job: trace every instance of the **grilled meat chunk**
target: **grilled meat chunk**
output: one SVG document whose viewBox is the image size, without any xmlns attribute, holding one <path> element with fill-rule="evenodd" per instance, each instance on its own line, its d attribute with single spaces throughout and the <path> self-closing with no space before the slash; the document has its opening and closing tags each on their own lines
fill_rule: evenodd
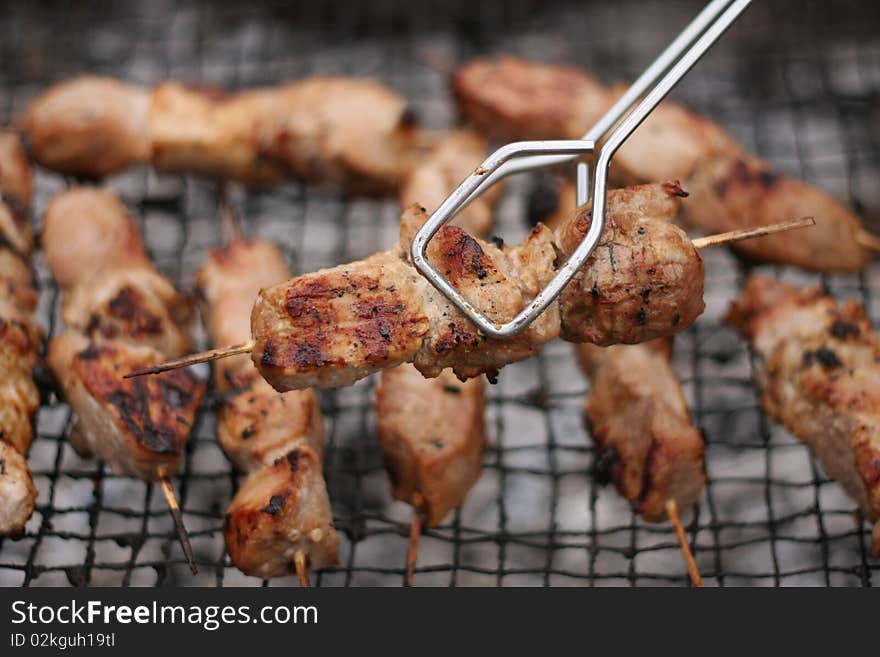
<svg viewBox="0 0 880 657">
<path fill-rule="evenodd" d="M 50 341 L 48 361 L 62 392 L 77 417 L 69 440 L 81 454 L 93 454 L 108 463 L 117 473 L 151 481 L 176 472 L 205 386 L 189 374 L 140 383 L 121 377 L 133 367 L 150 365 L 187 350 L 190 342 L 183 326 L 189 314 L 187 305 L 147 257 L 137 226 L 115 195 L 91 187 L 64 191 L 51 201 L 46 213 L 43 242 L 48 266 L 64 292 L 62 305 L 66 331 Z"/>
<path fill-rule="evenodd" d="M 148 161 L 150 151 L 149 121 L 150 105 L 150 94 L 142 89 L 110 78 L 86 75 L 56 84 L 40 95 L 29 107 L 22 119 L 22 127 L 29 139 L 32 152 L 39 163 L 48 168 L 64 174 L 98 178 L 117 172 L 134 164 Z"/>
<path fill-rule="evenodd" d="M 137 477 L 149 481 L 157 481 L 162 467 L 171 475 L 176 474 L 205 386 L 187 372 L 174 372 L 140 380 L 121 378 L 132 369 L 160 362 L 165 355 L 149 347 L 117 342 L 94 344 L 79 333 L 67 331 L 50 341 L 48 361 L 77 419 L 77 425 L 71 437 L 71 445 L 82 455 L 94 455 L 108 463 L 117 474 Z"/>
<path fill-rule="evenodd" d="M 253 471 L 270 464 L 297 446 L 309 447 L 320 459 L 324 434 L 322 418 L 317 398 L 313 391 L 306 390 L 278 393 L 262 379 L 247 356 L 240 356 L 215 362 L 215 385 L 224 395 L 225 400 L 218 417 L 218 440 L 229 458 L 242 470 Z M 246 341 L 250 334 L 248 312 L 254 298 L 262 288 L 285 280 L 290 274 L 281 252 L 274 244 L 262 240 L 237 238 L 224 248 L 212 251 L 199 269 L 197 281 L 208 331 L 214 344 L 226 344 Z"/>
<path fill-rule="evenodd" d="M 237 179 L 252 185 L 263 186 L 280 183 L 284 176 L 283 167 L 264 156 L 255 137 L 255 118 L 265 115 L 279 100 L 276 93 L 268 89 L 258 89 L 235 94 L 208 88 L 190 87 L 174 82 L 163 82 L 153 90 L 150 112 L 150 159 L 154 167 L 161 171 L 184 173 L 196 173 L 212 177 Z"/>
<path fill-rule="evenodd" d="M 249 575 L 270 578 L 294 573 L 297 551 L 307 555 L 309 567 L 316 570 L 337 564 L 339 539 L 332 522 L 332 515 L 321 467 L 321 459 L 308 447 L 298 446 L 272 464 L 254 472 L 244 481 L 227 509 L 223 525 L 223 530 L 228 552 L 236 566 Z"/>
<path fill-rule="evenodd" d="M 604 470 L 600 475 L 609 476 L 623 496 L 632 502 L 637 512 L 650 523 L 666 520 L 666 501 L 675 500 L 680 507 L 690 506 L 696 501 L 705 483 L 704 442 L 691 420 L 680 385 L 668 361 L 671 341 L 664 339 L 659 344 L 619 345 L 603 348 L 588 344 L 578 345 L 578 357 L 590 379 L 590 393 L 585 402 L 584 411 L 597 447 L 597 462 Z"/>
<path fill-rule="evenodd" d="M 704 273 L 702 261 L 685 233 L 671 223 L 680 206 L 680 197 L 687 196 L 676 183 L 628 188 L 614 191 L 614 207 L 609 202 L 605 230 L 593 256 L 558 297 L 562 320 L 562 338 L 574 342 L 587 342 L 604 346 L 618 343 L 631 344 L 676 333 L 692 323 L 704 310 L 702 295 Z M 589 205 L 577 211 L 557 232 L 557 246 L 567 255 L 574 251 L 588 231 L 591 218 Z"/>
<path fill-rule="evenodd" d="M 117 196 L 111 192 L 91 187 L 74 187 L 58 193 L 49 202 L 43 220 L 43 247 L 47 265 L 59 286 L 66 291 L 72 289 L 75 283 L 87 281 L 100 270 L 108 270 L 112 267 L 122 268 L 140 265 L 149 261 L 137 225 Z"/>
<path fill-rule="evenodd" d="M 404 365 L 393 369 L 383 371 L 376 395 L 377 426 L 381 450 L 393 487 L 392 496 L 414 506 L 424 513 L 427 526 L 436 526 L 453 509 L 461 505 L 470 489 L 478 479 L 482 469 L 482 457 L 486 447 L 484 424 L 485 401 L 482 380 L 473 380 L 462 383 L 447 369 L 434 379 L 426 379 L 412 366 Z"/>
<path fill-rule="evenodd" d="M 743 292 L 730 308 L 727 319 L 752 345 L 758 358 L 756 373 L 763 409 L 808 446 L 830 477 L 838 481 L 855 500 L 868 519 L 880 520 L 880 340 L 870 324 L 863 307 L 853 300 L 841 303 L 815 289 L 801 290 L 769 278 L 753 277 L 747 283 Z M 880 557 L 880 521 L 874 526 L 872 553 Z"/>
<path fill-rule="evenodd" d="M 34 286 L 34 277 L 26 262 L 17 254 L 8 248 L 0 247 L 0 313 L 7 312 L 29 314 L 33 312 L 36 307 L 38 299 L 38 294 Z"/>
<path fill-rule="evenodd" d="M 399 189 L 407 173 L 433 141 L 413 124 L 404 99 L 374 81 L 330 76 L 319 76 L 284 86 L 277 92 L 278 97 L 270 111 L 259 117 L 255 129 L 262 154 L 295 175 L 310 181 L 330 182 L 352 191 L 368 193 L 388 193 Z"/>
<path fill-rule="evenodd" d="M 33 276 L 24 258 L 29 254 L 33 246 L 33 237 L 27 218 L 32 192 L 32 178 L 30 168 L 17 135 L 0 131 L 0 536 L 20 532 L 33 513 L 37 493 L 25 458 L 34 434 L 33 421 L 40 399 L 32 374 L 38 355 L 41 333 L 30 316 L 36 307 L 38 297 Z"/>
<path fill-rule="evenodd" d="M 580 138 L 610 106 L 607 88 L 575 68 L 543 65 L 508 56 L 495 58 L 477 58 L 461 67 L 452 77 L 452 88 L 462 117 L 493 139 L 503 141 Z"/>
<path fill-rule="evenodd" d="M 695 197 L 685 207 L 686 219 L 692 226 L 709 233 L 772 223 L 812 215 L 816 221 L 816 228 L 754 241 L 739 241 L 730 246 L 751 259 L 789 264 L 816 271 L 856 271 L 865 267 L 871 255 L 859 242 L 860 222 L 850 211 L 820 191 L 772 171 L 767 164 L 749 156 L 717 125 L 674 103 L 663 102 L 631 136 L 612 159 L 611 180 L 617 184 L 633 184 L 669 179 L 682 180 Z M 463 115 L 481 131 L 507 140 L 530 139 L 579 139 L 623 93 L 622 87 L 607 89 L 585 74 L 565 67 L 533 63 L 509 57 L 475 59 L 459 69 L 451 82 Z"/>
<path fill-rule="evenodd" d="M 540 64 L 507 56 L 491 59 L 475 59 L 462 66 L 453 76 L 452 85 L 462 116 L 482 132 L 502 140 L 579 139 L 597 122 L 625 91 L 623 87 L 608 88 L 583 72 L 569 67 Z M 667 179 L 686 180 L 700 159 L 710 152 L 734 148 L 733 143 L 716 125 L 676 104 L 667 102 L 659 106 L 619 150 L 612 163 L 612 179 L 618 184 L 628 185 Z"/>
<path fill-rule="evenodd" d="M 150 346 L 172 357 L 181 355 L 189 349 L 191 342 L 185 323 L 189 313 L 186 303 L 175 290 L 171 282 L 157 271 L 151 262 L 146 261 L 124 268 L 114 265 L 100 270 L 75 285 L 63 300 L 63 318 L 66 326 L 89 336 L 98 342 L 110 340 Z"/>
<path fill-rule="evenodd" d="M 0 439 L 8 442 L 22 454 L 26 456 L 33 437 L 33 418 L 39 405 L 40 396 L 32 377 L 32 369 L 35 361 L 38 342 L 27 332 L 26 327 L 18 326 L 0 318 L 0 396 Z"/>
<path fill-rule="evenodd" d="M 264 377 L 278 390 L 348 385 L 370 373 L 410 361 L 428 378 L 451 366 L 459 377 L 469 378 L 535 354 L 542 344 L 563 333 L 565 339 L 603 344 L 634 343 L 672 334 L 687 327 L 702 310 L 703 264 L 684 233 L 658 215 L 678 203 L 677 186 L 664 184 L 610 192 L 606 230 L 601 243 L 567 291 L 522 333 L 508 340 L 488 340 L 411 266 L 407 258 L 410 237 L 426 217 L 419 208 L 409 208 L 402 220 L 402 241 L 396 249 L 354 263 L 301 276 L 262 291 L 252 311 L 253 361 Z M 589 224 L 589 208 L 579 209 L 554 239 L 547 227 L 537 226 L 520 247 L 503 248 L 477 240 L 455 226 L 443 226 L 428 248 L 433 264 L 495 321 L 509 321 L 552 278 L 559 260 L 556 248 L 566 257 Z"/>
<path fill-rule="evenodd" d="M 32 173 L 19 137 L 14 132 L 0 131 L 0 246 L 7 245 L 20 255 L 28 256 L 33 248 L 33 232 L 28 219 L 28 212 L 33 191 Z"/>
<path fill-rule="evenodd" d="M 296 552 L 301 552 L 312 569 L 319 569 L 337 564 L 338 541 L 321 467 L 324 434 L 323 421 L 316 395 L 309 389 L 278 394 L 259 374 L 249 359 L 244 356 L 215 363 L 215 385 L 226 397 L 217 420 L 217 438 L 229 458 L 243 470 L 251 473 L 228 507 L 224 529 L 229 554 L 237 567 L 247 574 L 269 578 L 294 572 Z M 197 285 L 208 330 L 214 344 L 246 341 L 250 335 L 247 310 L 261 289 L 291 276 L 280 249 L 269 241 L 236 237 L 226 247 L 212 251 L 197 273 Z"/>
<path fill-rule="evenodd" d="M 0 536 L 17 533 L 21 531 L 33 513 L 37 494 L 26 459 L 12 444 L 0 439 L 0 505 Z"/>
<path fill-rule="evenodd" d="M 415 204 L 425 207 L 429 213 L 434 212 L 460 182 L 477 168 L 486 157 L 486 141 L 474 133 L 466 131 L 457 131 L 440 138 L 427 156 L 414 167 L 401 191 L 400 197 L 401 209 L 404 210 Z M 455 216 L 453 223 L 473 235 L 484 236 L 490 231 L 493 219 L 493 210 L 499 199 L 503 188 L 502 184 L 495 184 Z"/>
<path fill-rule="evenodd" d="M 398 188 L 406 172 L 431 141 L 410 122 L 404 99 L 373 81 L 339 77 L 315 77 L 277 87 L 255 89 L 233 94 L 214 89 L 189 87 L 173 82 L 165 82 L 149 91 L 108 78 L 83 76 L 58 84 L 42 94 L 30 106 L 21 122 L 37 159 L 43 165 L 66 174 L 100 177 L 117 172 L 137 163 L 150 163 L 159 170 L 238 179 L 253 185 L 277 184 L 286 174 L 335 183 L 356 191 L 384 192 Z"/>
<path fill-rule="evenodd" d="M 858 241 L 862 229 L 858 218 L 832 198 L 817 189 L 773 171 L 766 163 L 746 155 L 717 157 L 704 161 L 689 180 L 688 189 L 693 198 L 685 207 L 685 221 L 707 233 L 720 232 L 741 228 L 758 226 L 790 218 L 813 216 L 817 224 L 809 230 L 768 236 L 759 240 L 737 242 L 736 251 L 748 259 L 794 265 L 811 271 L 855 271 L 864 268 L 870 260 L 870 252 Z"/>
<path fill-rule="evenodd" d="M 231 461 L 244 471 L 252 472 L 270 463 L 296 446 L 307 446 L 320 458 L 323 448 L 324 432 L 323 419 L 317 398 L 312 390 L 304 390 L 278 393 L 251 367 L 250 373 L 236 376 L 225 400 L 217 419 L 217 439 Z"/>
</svg>

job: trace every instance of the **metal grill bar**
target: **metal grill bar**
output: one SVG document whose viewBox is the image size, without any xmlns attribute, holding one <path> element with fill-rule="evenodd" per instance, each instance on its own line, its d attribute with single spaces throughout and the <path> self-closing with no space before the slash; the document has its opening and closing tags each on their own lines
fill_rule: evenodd
<svg viewBox="0 0 880 657">
<path fill-rule="evenodd" d="M 82 72 L 106 73 L 146 84 L 168 77 L 240 87 L 329 72 L 375 76 L 404 93 L 431 128 L 449 127 L 456 118 L 443 74 L 417 63 L 429 54 L 457 61 L 486 52 L 505 52 L 586 67 L 607 81 L 633 79 L 666 43 L 672 27 L 683 24 L 700 9 L 700 1 L 543 2 L 421 3 L 416 10 L 394 0 L 382 3 L 276 3 L 259 10 L 236 3 L 177 2 L 121 8 L 112 3 L 80 4 L 65 13 L 39 3 L 11 3 L 1 11 L 8 30 L 0 43 L 0 120 L 10 120 L 48 83 Z M 579 416 L 586 387 L 567 344 L 552 344 L 537 358 L 505 369 L 489 397 L 490 444 L 483 476 L 464 506 L 423 537 L 416 585 L 687 585 L 673 530 L 638 520 L 613 489 L 599 486 L 591 472 L 593 449 Z M 673 363 L 683 382 L 694 417 L 707 439 L 708 485 L 697 509 L 685 514 L 688 535 L 707 585 L 875 585 L 880 565 L 868 557 L 869 526 L 854 515 L 854 503 L 809 460 L 806 448 L 762 416 L 751 382 L 751 358 L 744 344 L 720 324 L 720 315 L 747 274 L 727 252 L 707 251 L 707 313 L 678 339 Z M 880 38 L 870 29 L 880 18 L 874 2 L 791 2 L 758 3 L 685 80 L 675 95 L 717 120 L 746 146 L 782 169 L 841 197 L 877 228 L 880 200 L 873 182 L 880 176 L 880 126 L 871 120 L 880 90 Z M 70 411 L 52 398 L 42 406 L 30 460 L 41 496 L 24 538 L 0 540 L 0 585 L 266 585 L 242 575 L 228 562 L 219 530 L 223 511 L 240 480 L 214 441 L 214 398 L 205 402 L 176 485 L 201 571 L 197 578 L 190 577 L 158 489 L 111 473 L 73 453 L 64 437 Z M 371 380 L 320 395 L 327 423 L 326 476 L 342 541 L 340 566 L 315 576 L 317 586 L 400 585 L 404 581 L 409 508 L 391 501 L 374 434 Z M 245 230 L 279 242 L 298 273 L 364 256 L 394 241 L 398 216 L 395 201 L 344 200 L 333 192 L 291 182 L 272 192 L 248 194 L 244 207 Z M 159 176 L 140 168 L 107 181 L 134 210 L 156 263 L 184 289 L 207 250 L 218 244 L 216 186 L 206 181 Z M 766 270 L 798 283 L 820 283 L 840 297 L 859 297 L 880 325 L 880 265 L 858 276 L 816 277 L 776 267 Z M 514 179 L 500 210 L 498 232 L 513 242 L 524 233 L 525 185 Z M 42 288 L 40 318 L 51 336 L 59 329 L 57 292 L 38 256 L 35 265 Z M 47 172 L 39 172 L 36 215 L 67 181 Z M 291 586 L 294 577 L 268 583 Z"/>
</svg>

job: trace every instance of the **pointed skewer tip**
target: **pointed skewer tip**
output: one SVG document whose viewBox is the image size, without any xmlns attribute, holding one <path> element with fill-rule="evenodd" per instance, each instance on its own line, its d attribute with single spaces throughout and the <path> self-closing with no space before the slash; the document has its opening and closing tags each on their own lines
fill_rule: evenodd
<svg viewBox="0 0 880 657">
<path fill-rule="evenodd" d="M 166 469 L 163 467 L 158 470 L 158 474 L 161 486 L 172 516 L 179 541 L 192 573 L 194 575 L 198 574 L 198 568 L 196 564 L 188 533 L 184 524 L 182 513 L 173 487 L 167 473 Z"/>
<path fill-rule="evenodd" d="M 701 249 L 748 239 L 752 239 L 805 227 L 814 226 L 816 222 L 813 217 L 803 217 L 803 218 L 751 228 L 740 229 L 694 239 L 692 243 L 695 249 Z"/>
<path fill-rule="evenodd" d="M 703 586 L 702 578 L 687 539 L 686 534 L 679 515 L 676 501 L 671 499 L 666 502 L 666 508 L 667 514 L 677 536 L 684 559 L 692 582 L 694 586 L 699 588 Z"/>
<path fill-rule="evenodd" d="M 298 577 L 300 586 L 303 588 L 309 588 L 311 584 L 310 584 L 308 568 L 307 555 L 301 550 L 295 551 L 294 560 L 295 570 Z"/>
<path fill-rule="evenodd" d="M 193 365 L 251 352 L 255 344 L 255 340 L 250 340 L 244 343 L 204 351 L 161 363 L 138 370 L 132 371 L 122 376 L 126 379 L 146 375 L 157 374 L 175 369 L 185 368 Z"/>
</svg>

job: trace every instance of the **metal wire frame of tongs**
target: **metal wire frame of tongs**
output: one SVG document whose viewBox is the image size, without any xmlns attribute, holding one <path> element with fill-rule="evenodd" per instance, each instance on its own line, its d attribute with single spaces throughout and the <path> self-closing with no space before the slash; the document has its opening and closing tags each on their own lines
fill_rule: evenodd
<svg viewBox="0 0 880 657">
<path fill-rule="evenodd" d="M 526 141 L 511 143 L 496 150 L 441 204 L 415 236 L 411 248 L 411 257 L 416 268 L 487 336 L 502 339 L 518 334 L 536 319 L 559 294 L 588 259 L 597 245 L 604 227 L 608 171 L 612 157 L 631 134 L 750 4 L 751 0 L 712 0 L 644 72 L 581 140 Z M 427 259 L 428 243 L 441 227 L 450 221 L 465 207 L 498 180 L 512 174 L 564 163 L 579 160 L 577 171 L 577 203 L 582 205 L 592 198 L 592 222 L 585 237 L 547 286 L 514 318 L 505 324 L 497 324 L 469 302 Z M 584 157 L 592 159 L 592 194 L 590 194 L 590 169 Z"/>
</svg>

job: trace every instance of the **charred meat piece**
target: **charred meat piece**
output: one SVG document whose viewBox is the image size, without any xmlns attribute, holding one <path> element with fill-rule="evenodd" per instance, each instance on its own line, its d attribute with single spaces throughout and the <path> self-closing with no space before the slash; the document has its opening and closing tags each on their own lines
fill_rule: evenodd
<svg viewBox="0 0 880 657">
<path fill-rule="evenodd" d="M 17 533 L 21 531 L 33 513 L 37 494 L 26 459 L 12 444 L 0 439 L 0 503 L 0 536 Z"/>
<path fill-rule="evenodd" d="M 117 474 L 137 477 L 149 481 L 157 481 L 163 468 L 170 476 L 176 473 L 205 387 L 188 372 L 175 372 L 141 381 L 121 378 L 132 367 L 142 367 L 161 361 L 163 354 L 149 347 L 117 343 L 93 344 L 80 334 L 68 331 L 51 340 L 48 360 L 77 419 L 77 424 L 70 438 L 72 446 L 82 455 L 93 455 L 109 464 Z"/>
<path fill-rule="evenodd" d="M 705 484 L 704 442 L 691 420 L 680 385 L 668 361 L 671 340 L 661 340 L 637 345 L 619 345 L 603 348 L 587 344 L 578 345 L 579 360 L 590 378 L 590 393 L 585 402 L 584 409 L 597 449 L 597 462 L 625 498 L 632 502 L 637 512 L 647 521 L 658 522 L 666 519 L 666 502 L 673 499 L 682 508 L 693 505 Z"/>
<path fill-rule="evenodd" d="M 482 457 L 486 447 L 484 424 L 485 401 L 482 380 L 472 380 L 462 383 L 447 369 L 434 379 L 425 379 L 413 366 L 406 365 L 383 372 L 377 391 L 376 404 L 377 426 L 382 454 L 393 485 L 393 497 L 414 506 L 425 515 L 425 521 L 428 527 L 438 525 L 451 510 L 461 505 L 482 471 Z"/>
<path fill-rule="evenodd" d="M 215 362 L 215 385 L 225 398 L 218 420 L 218 439 L 230 459 L 244 471 L 253 471 L 271 463 L 297 446 L 308 446 L 320 459 L 324 434 L 322 417 L 316 396 L 311 390 L 278 393 L 262 379 L 246 355 Z M 264 240 L 237 238 L 224 248 L 213 250 L 199 269 L 197 283 L 207 327 L 213 343 L 220 345 L 246 341 L 250 334 L 248 309 L 261 289 L 284 280 L 291 276 L 280 250 L 273 244 Z"/>
<path fill-rule="evenodd" d="M 260 88 L 237 93 L 165 82 L 150 91 L 109 78 L 83 76 L 55 85 L 36 98 L 21 121 L 39 163 L 65 174 L 98 177 L 115 173 L 137 163 L 149 163 L 163 171 L 194 173 L 223 178 L 234 178 L 253 185 L 273 185 L 289 174 L 316 181 L 336 183 L 351 190 L 382 193 L 399 188 L 407 171 L 433 140 L 412 124 L 404 99 L 374 81 L 340 77 L 315 77 L 277 87 Z"/>
<path fill-rule="evenodd" d="M 66 331 L 50 341 L 48 361 L 62 393 L 77 416 L 70 437 L 71 443 L 81 454 L 93 454 L 109 464 L 116 473 L 153 481 L 176 472 L 205 386 L 190 374 L 134 384 L 122 376 L 133 367 L 150 365 L 187 350 L 190 341 L 184 326 L 189 314 L 187 304 L 148 259 L 137 227 L 119 199 L 111 193 L 85 187 L 64 191 L 51 201 L 45 217 L 43 240 L 47 264 L 64 292 L 62 302 Z"/>
<path fill-rule="evenodd" d="M 169 280 L 160 274 L 149 261 L 127 267 L 111 266 L 100 270 L 74 286 L 63 302 L 63 318 L 67 328 L 76 330 L 99 342 L 110 340 L 150 346 L 173 358 L 187 352 L 191 342 L 185 321 L 188 314 L 186 303 L 178 294 Z"/>
<path fill-rule="evenodd" d="M 332 523 L 332 515 L 319 457 L 309 447 L 299 446 L 279 458 L 272 464 L 254 472 L 244 481 L 227 509 L 223 525 L 224 538 L 233 563 L 246 574 L 266 578 L 282 576 L 294 573 L 297 551 L 308 556 L 308 567 L 315 570 L 335 565 L 338 560 L 338 535 Z"/>
<path fill-rule="evenodd" d="M 453 75 L 452 86 L 463 117 L 484 133 L 504 141 L 555 139 L 579 139 L 599 120 L 625 90 L 621 87 L 607 88 L 584 72 L 568 67 L 542 64 L 507 56 L 491 59 L 474 59 L 463 66 Z M 670 179 L 684 180 L 691 174 L 697 162 L 707 154 L 722 149 L 737 149 L 719 127 L 674 103 L 664 102 L 648 118 L 620 149 L 612 161 L 612 181 L 627 185 Z"/>
<path fill-rule="evenodd" d="M 261 154 L 272 161 L 280 163 L 286 171 L 310 181 L 333 183 L 351 191 L 382 194 L 397 191 L 412 167 L 434 141 L 413 124 L 405 100 L 384 86 L 372 81 L 341 77 L 319 76 L 283 86 L 277 92 L 277 99 L 270 110 L 257 116 L 255 129 Z"/>
<path fill-rule="evenodd" d="M 6 245 L 23 257 L 29 255 L 34 245 L 33 232 L 28 219 L 28 213 L 33 191 L 32 173 L 19 137 L 15 133 L 0 130 L 0 246 Z"/>
<path fill-rule="evenodd" d="M 34 433 L 34 418 L 40 399 L 32 374 L 38 359 L 42 331 L 34 324 L 31 316 L 36 306 L 38 296 L 30 268 L 24 259 L 33 248 L 33 238 L 27 215 L 32 193 L 31 171 L 18 137 L 12 132 L 0 132 L 0 535 L 20 533 L 33 512 L 37 493 L 27 463 L 26 458 Z"/>
<path fill-rule="evenodd" d="M 331 509 L 321 469 L 324 436 L 323 421 L 316 395 L 310 389 L 279 393 L 262 379 L 247 356 L 215 362 L 215 385 L 225 398 L 217 419 L 217 438 L 229 458 L 241 469 L 251 474 L 229 505 L 224 531 L 231 560 L 245 573 L 269 578 L 294 572 L 297 552 L 302 554 L 310 568 L 319 569 L 337 564 L 338 537 L 333 526 Z M 250 334 L 247 309 L 261 289 L 291 276 L 280 249 L 268 241 L 236 237 L 226 247 L 212 251 L 197 273 L 197 284 L 208 331 L 214 344 L 246 341 Z"/>
<path fill-rule="evenodd" d="M 600 344 L 635 343 L 683 331 L 702 311 L 703 263 L 683 231 L 669 224 L 665 215 L 678 207 L 678 187 L 669 183 L 610 192 L 606 229 L 599 246 L 563 296 L 522 333 L 506 341 L 488 340 L 413 268 L 408 259 L 409 239 L 426 218 L 419 208 L 409 208 L 402 220 L 402 240 L 396 249 L 354 263 L 301 276 L 261 291 L 252 313 L 253 361 L 262 374 L 277 390 L 345 386 L 375 371 L 411 361 L 428 378 L 451 366 L 464 379 L 534 355 L 542 344 L 562 334 L 566 339 Z M 430 243 L 429 256 L 435 265 L 479 307 L 497 322 L 513 318 L 551 278 L 563 256 L 567 257 L 589 225 L 589 207 L 578 209 L 555 237 L 543 226 L 536 227 L 520 247 L 502 248 L 473 238 L 456 226 L 444 226 Z"/>
<path fill-rule="evenodd" d="M 663 180 L 681 180 L 694 197 L 685 207 L 686 221 L 706 234 L 813 216 L 818 228 L 754 241 L 739 241 L 730 246 L 750 259 L 789 264 L 816 271 L 858 271 L 866 265 L 871 254 L 859 241 L 861 228 L 857 217 L 839 203 L 818 190 L 775 172 L 765 163 L 747 155 L 717 124 L 667 100 L 656 108 L 613 157 L 610 177 L 615 184 L 628 185 Z M 459 68 L 451 82 L 463 115 L 483 132 L 509 141 L 525 139 L 579 139 L 624 91 L 620 86 L 608 90 L 585 74 L 565 67 L 537 64 L 509 57 L 476 59 Z"/>
<path fill-rule="evenodd" d="M 838 481 L 856 501 L 864 514 L 872 520 L 880 520 L 880 365 L 880 340 L 868 320 L 863 307 L 853 300 L 841 303 L 815 289 L 801 290 L 769 278 L 752 277 L 730 309 L 727 318 L 753 346 L 757 356 L 756 377 L 764 410 L 808 446 L 830 477 Z M 874 527 L 872 553 L 880 557 L 880 525 L 879 521 Z"/>
</svg>

